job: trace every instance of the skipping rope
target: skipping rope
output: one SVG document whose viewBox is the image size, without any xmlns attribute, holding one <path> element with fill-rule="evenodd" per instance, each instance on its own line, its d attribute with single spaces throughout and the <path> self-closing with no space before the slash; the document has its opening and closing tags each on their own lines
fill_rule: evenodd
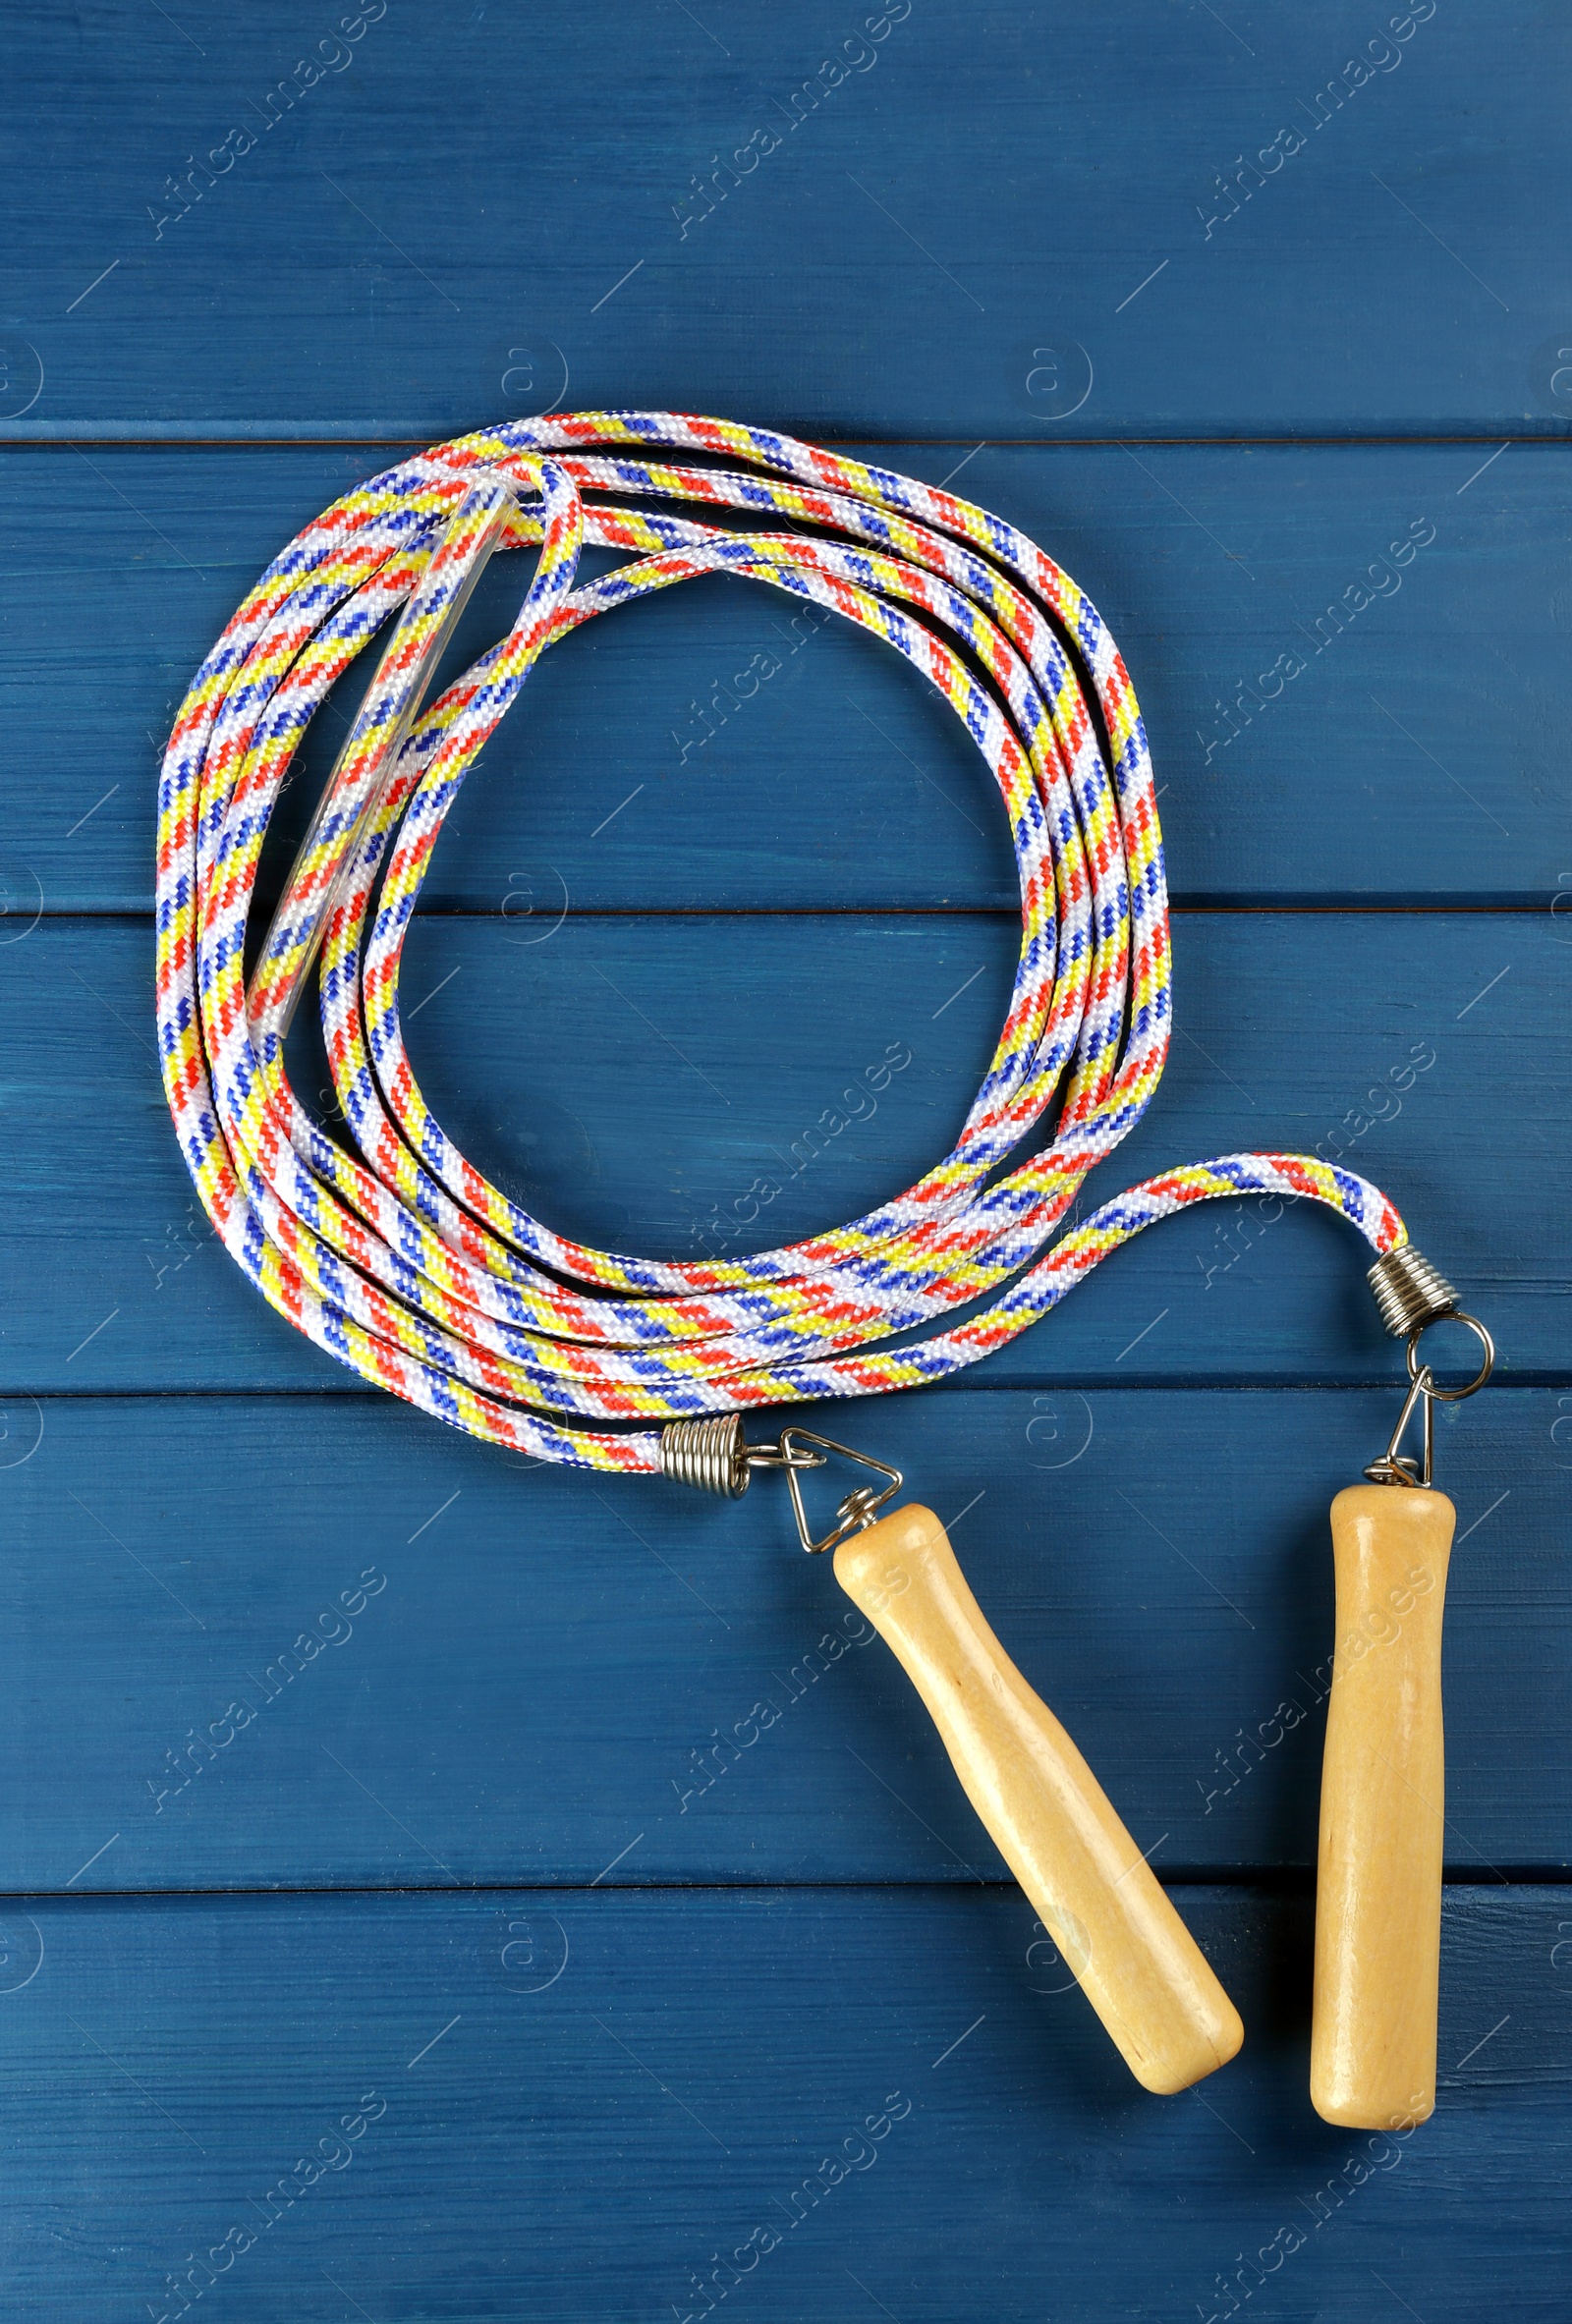
<svg viewBox="0 0 1572 2324">
<path fill-rule="evenodd" d="M 1071 578 L 1017 527 L 941 488 L 767 431 L 687 415 L 610 411 L 507 422 L 412 458 L 349 492 L 296 536 L 261 576 L 201 666 L 180 710 L 160 774 L 157 877 L 157 1011 L 160 1063 L 181 1150 L 218 1236 L 269 1303 L 345 1366 L 454 1426 L 545 1463 L 669 1477 L 736 1498 L 758 1468 L 785 1471 L 805 1547 L 833 1550 L 837 1577 L 883 1633 L 922 1692 L 970 1797 L 1136 2075 L 1152 2090 L 1182 2089 L 1235 2054 L 1240 2018 L 1070 1739 L 1008 1659 L 970 1593 L 937 1519 L 915 1503 L 884 1513 L 903 1479 L 874 1459 L 822 1540 L 807 1524 L 800 1476 L 849 1450 L 797 1425 L 770 1446 L 746 1439 L 749 1409 L 871 1395 L 944 1379 L 1014 1339 L 1132 1236 L 1194 1202 L 1261 1193 L 1326 1204 L 1366 1239 L 1380 1320 L 1407 1343 L 1410 1391 L 1388 1449 L 1332 1506 L 1338 1635 L 1323 1772 L 1311 2091 L 1327 2120 L 1377 2129 L 1416 2123 L 1432 2109 L 1441 1871 L 1440 1615 L 1455 1511 L 1432 1483 L 1432 1405 L 1485 1385 L 1494 1349 L 1377 1188 L 1312 1155 L 1241 1152 L 1161 1172 L 1060 1232 L 1088 1175 L 1137 1125 L 1158 1088 L 1171 1031 L 1170 929 L 1151 754 L 1128 673 L 1104 622 Z M 1009 1007 L 957 1142 L 912 1188 L 849 1224 L 751 1257 L 660 1261 L 586 1247 L 533 1217 L 457 1149 L 423 1100 L 399 1017 L 402 949 L 443 822 L 478 753 L 543 652 L 584 623 L 671 584 L 719 572 L 777 589 L 875 634 L 904 657 L 959 717 L 997 785 L 1017 858 L 1023 930 Z M 247 979 L 249 921 L 268 824 L 307 728 L 335 682 L 386 625 L 391 635 Z M 510 548 L 537 554 L 509 633 L 425 707 L 440 654 L 487 559 Z M 329 1135 L 290 1087 L 284 1040 L 318 959 L 321 1025 L 346 1139 Z M 1477 1379 L 1443 1389 L 1417 1354 L 1422 1330 L 1444 1317 L 1468 1324 L 1485 1352 Z M 622 555 L 601 579 L 578 580 L 583 546 Z M 1422 1407 L 1423 1460 L 1398 1449 Z"/>
</svg>

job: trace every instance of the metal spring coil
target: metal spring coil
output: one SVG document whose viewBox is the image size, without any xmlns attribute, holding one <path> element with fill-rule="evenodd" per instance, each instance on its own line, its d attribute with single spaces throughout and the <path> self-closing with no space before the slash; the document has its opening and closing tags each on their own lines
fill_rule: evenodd
<svg viewBox="0 0 1572 2324">
<path fill-rule="evenodd" d="M 1456 1290 L 1411 1242 L 1383 1253 L 1367 1273 L 1385 1330 L 1395 1338 L 1404 1338 L 1427 1323 L 1455 1311 L 1460 1301 Z"/>
<path fill-rule="evenodd" d="M 726 1499 L 739 1498 L 747 1489 L 752 1474 L 743 1450 L 743 1420 L 737 1412 L 667 1423 L 660 1436 L 661 1469 L 666 1476 Z"/>
</svg>

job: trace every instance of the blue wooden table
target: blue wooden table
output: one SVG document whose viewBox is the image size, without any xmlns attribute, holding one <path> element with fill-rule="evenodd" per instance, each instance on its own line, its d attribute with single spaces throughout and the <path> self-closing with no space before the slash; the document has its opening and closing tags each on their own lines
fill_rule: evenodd
<svg viewBox="0 0 1572 2324">
<path fill-rule="evenodd" d="M 0 1308 L 0 2011 L 5 2313 L 76 2324 L 699 2319 L 898 2321 L 1566 2319 L 1572 2123 L 1572 1369 L 1567 1347 L 1567 991 L 1572 942 L 1567 21 L 1544 0 L 1287 7 L 1132 0 L 1115 9 L 591 0 L 571 11 L 92 0 L 79 11 L 12 7 L 0 358 L 4 1301 Z M 1173 888 L 1178 1039 L 1161 1092 L 1103 1191 L 1168 1163 L 1240 1147 L 1342 1147 L 1499 1333 L 1500 1384 L 1442 1420 L 1437 1463 L 1460 1515 L 1447 1645 L 1449 1814 L 1437 2114 L 1410 2138 L 1377 2141 L 1321 2125 L 1307 2099 L 1312 1871 L 1332 1605 L 1325 1505 L 1386 1439 L 1400 1370 L 1335 1220 L 1207 1206 L 1125 1251 L 1049 1322 L 951 1388 L 841 1415 L 939 1511 L 1005 1643 L 1073 1731 L 1242 2008 L 1249 2038 L 1234 2066 L 1174 2100 L 1137 2089 L 976 1822 L 907 1684 L 762 1487 L 732 1512 L 666 1487 L 534 1471 L 365 1392 L 263 1306 L 211 1240 L 172 1141 L 151 1040 L 152 803 L 158 752 L 189 676 L 262 564 L 319 507 L 397 452 L 501 415 L 606 405 L 702 410 L 862 447 L 1021 523 L 1093 593 L 1124 647 L 1154 742 Z M 883 1058 L 904 1060 L 777 1197 L 772 1242 L 855 1213 L 947 1149 L 993 1038 L 1013 960 L 1010 853 L 963 736 L 890 654 L 710 581 L 554 652 L 463 794 L 409 947 L 413 1054 L 438 1115 L 503 1185 L 571 1233 L 648 1251 L 748 1248 L 753 1183 Z M 498 633 L 521 581 L 499 559 L 468 612 L 464 652 Z"/>
</svg>

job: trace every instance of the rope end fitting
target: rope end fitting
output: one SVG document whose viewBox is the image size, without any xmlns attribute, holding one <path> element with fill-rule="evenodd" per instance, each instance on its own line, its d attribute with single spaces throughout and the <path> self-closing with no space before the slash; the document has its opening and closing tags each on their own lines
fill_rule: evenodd
<svg viewBox="0 0 1572 2324">
<path fill-rule="evenodd" d="M 1434 1402 L 1458 1402 L 1476 1393 L 1490 1378 L 1496 1355 L 1488 1327 L 1462 1309 L 1456 1290 L 1411 1243 L 1383 1253 L 1367 1273 L 1384 1328 L 1391 1337 L 1406 1339 L 1410 1388 L 1386 1451 L 1364 1471 L 1372 1483 L 1429 1488 L 1432 1481 Z M 1477 1376 L 1458 1388 L 1438 1386 L 1429 1365 L 1420 1364 L 1417 1348 L 1427 1326 L 1449 1319 L 1471 1329 L 1481 1344 L 1482 1359 Z M 1417 1403 L 1424 1407 L 1423 1459 L 1402 1456 L 1399 1449 Z"/>
<path fill-rule="evenodd" d="M 801 1427 L 788 1427 L 774 1446 L 748 1444 L 739 1412 L 666 1422 L 661 1431 L 660 1448 L 662 1474 L 726 1499 L 740 1499 L 756 1466 L 785 1471 L 803 1549 L 814 1554 L 835 1548 L 854 1533 L 870 1525 L 903 1483 L 901 1470 Z M 834 1528 L 815 1540 L 809 1525 L 800 1483 L 800 1471 L 823 1466 L 831 1455 L 842 1457 L 887 1480 L 882 1490 L 866 1484 L 853 1489 L 840 1504 Z"/>
<path fill-rule="evenodd" d="M 660 1434 L 661 1472 L 668 1477 L 722 1498 L 739 1499 L 747 1490 L 752 1472 L 739 1412 L 666 1422 Z"/>
<path fill-rule="evenodd" d="M 806 1433 L 788 1429 L 774 1446 L 748 1443 L 741 1413 L 732 1412 L 668 1422 L 662 1427 L 660 1444 L 662 1473 L 670 1478 L 725 1499 L 738 1499 L 747 1491 L 753 1470 L 762 1468 L 792 1471 L 823 1466 L 824 1455 L 787 1442 Z"/>
<path fill-rule="evenodd" d="M 1459 1311 L 1460 1295 L 1413 1244 L 1407 1244 L 1381 1254 L 1367 1273 L 1385 1331 L 1394 1338 L 1406 1338 L 1427 1324 Z"/>
</svg>

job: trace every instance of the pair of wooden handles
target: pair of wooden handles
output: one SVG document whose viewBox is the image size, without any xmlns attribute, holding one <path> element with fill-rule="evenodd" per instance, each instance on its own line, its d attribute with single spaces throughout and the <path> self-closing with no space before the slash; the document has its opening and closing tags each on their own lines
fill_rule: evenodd
<svg viewBox="0 0 1572 2324">
<path fill-rule="evenodd" d="M 1424 2120 L 1433 2103 L 1441 1853 L 1440 1619 L 1454 1510 L 1436 1491 L 1363 1485 L 1339 1494 L 1332 1513 L 1337 1580 L 1337 1637 L 1322 1784 L 1312 2091 L 1317 2110 L 1335 2124 L 1391 2129 Z M 1181 2091 L 1230 2060 L 1244 2040 L 1240 2017 L 1067 1733 L 1009 1660 L 977 1604 L 936 1517 L 911 1504 L 839 1545 L 836 1577 L 896 1652 L 931 1714 L 972 1802 L 1139 2082 L 1159 2094 Z"/>
</svg>

